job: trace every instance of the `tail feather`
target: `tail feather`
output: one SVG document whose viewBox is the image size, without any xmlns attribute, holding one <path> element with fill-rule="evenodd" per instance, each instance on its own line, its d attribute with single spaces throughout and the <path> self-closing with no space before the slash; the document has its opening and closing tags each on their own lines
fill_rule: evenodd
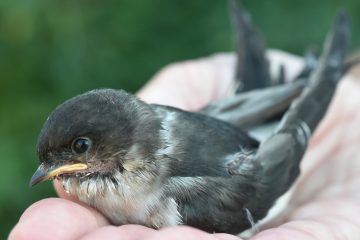
<svg viewBox="0 0 360 240">
<path fill-rule="evenodd" d="M 301 96 L 291 105 L 289 110 L 283 118 L 283 125 L 290 125 L 296 122 L 301 121 L 308 125 L 312 133 L 324 115 L 331 100 L 336 87 L 336 85 L 343 75 L 345 68 L 344 61 L 347 49 L 349 45 L 350 37 L 350 25 L 347 13 L 343 11 L 338 14 L 333 28 L 330 32 L 325 42 L 323 53 L 318 63 L 316 68 L 313 72 L 310 77 L 308 86 L 304 90 Z"/>
<path fill-rule="evenodd" d="M 240 7 L 236 0 L 229 0 L 229 4 L 231 21 L 235 35 L 235 41 L 237 56 L 237 61 L 235 77 L 238 84 L 236 91 L 238 93 L 255 89 L 267 87 L 271 85 L 271 80 L 269 70 L 269 64 L 265 56 L 265 50 L 260 37 L 252 23 L 249 14 L 242 9 Z"/>
<path fill-rule="evenodd" d="M 312 133 L 325 114 L 328 106 L 332 98 L 338 82 L 342 79 L 344 68 L 344 61 L 350 38 L 350 31 L 348 15 L 344 12 L 340 12 L 337 17 L 334 25 L 326 40 L 322 56 L 314 72 L 310 78 L 308 87 L 304 89 L 301 95 L 291 104 L 290 108 L 284 116 L 278 130 L 267 140 L 261 143 L 255 158 L 257 163 L 262 165 L 264 173 L 261 183 L 265 186 L 278 186 L 270 191 L 266 189 L 263 194 L 274 200 L 280 195 L 289 189 L 299 174 L 299 168 L 300 162 L 306 150 L 308 141 Z"/>
</svg>

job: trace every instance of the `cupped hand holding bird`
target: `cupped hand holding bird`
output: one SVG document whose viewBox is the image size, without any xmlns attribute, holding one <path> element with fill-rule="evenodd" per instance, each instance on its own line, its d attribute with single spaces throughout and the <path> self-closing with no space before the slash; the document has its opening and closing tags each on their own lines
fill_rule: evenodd
<svg viewBox="0 0 360 240">
<path fill-rule="evenodd" d="M 360 114 L 357 110 L 360 105 L 360 65 L 354 67 L 340 84 L 327 114 L 312 139 L 307 153 L 302 163 L 302 174 L 295 185 L 294 190 L 288 205 L 283 213 L 262 226 L 259 233 L 252 238 L 256 240 L 277 239 L 302 239 L 306 240 L 321 239 L 335 240 L 340 239 L 352 239 L 356 236 L 360 236 L 360 195 L 357 190 L 360 185 L 360 152 L 357 147 L 360 142 Z M 238 239 L 238 237 L 226 234 L 209 234 L 196 229 L 184 226 L 173 227 L 156 230 L 137 225 L 111 226 L 104 216 L 92 209 L 80 203 L 73 197 L 64 192 L 62 186 L 55 181 L 55 188 L 61 198 L 51 198 L 42 200 L 31 205 L 23 214 L 18 223 L 11 232 L 9 239 L 151 239 Z M 232 83 L 232 75 L 235 64 L 235 56 L 227 54 L 170 65 L 158 73 L 137 95 L 146 102 L 170 105 L 189 110 L 197 110 L 211 101 L 219 99 L 227 95 Z M 285 63 L 288 75 L 295 75 L 300 69 L 302 64 L 300 59 L 280 52 L 271 52 L 270 57 L 272 63 L 281 62 Z"/>
</svg>

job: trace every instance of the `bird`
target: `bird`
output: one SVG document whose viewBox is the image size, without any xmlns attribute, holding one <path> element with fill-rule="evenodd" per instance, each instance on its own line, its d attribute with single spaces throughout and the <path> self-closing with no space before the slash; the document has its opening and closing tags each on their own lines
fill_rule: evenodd
<svg viewBox="0 0 360 240">
<path fill-rule="evenodd" d="M 97 89 L 76 96 L 57 106 L 45 122 L 38 137 L 37 150 L 39 166 L 30 180 L 31 186 L 50 179 L 58 179 L 67 193 L 77 196 L 79 200 L 97 209 L 114 225 L 139 224 L 157 229 L 177 225 L 188 225 L 210 232 L 223 232 L 236 234 L 253 226 L 248 215 L 256 222 L 264 218 L 277 199 L 291 187 L 299 174 L 299 166 L 312 133 L 324 115 L 339 81 L 344 73 L 344 59 L 350 36 L 349 21 L 346 12 L 339 13 L 325 43 L 323 53 L 307 76 L 290 83 L 272 85 L 264 52 L 264 48 L 257 39 L 257 34 L 247 14 L 231 0 L 232 20 L 238 28 L 239 55 L 237 76 L 239 84 L 234 96 L 210 104 L 197 112 L 191 112 L 168 106 L 146 103 L 124 90 Z M 267 138 L 260 140 L 248 133 L 250 128 L 270 123 L 275 117 L 281 121 Z"/>
</svg>

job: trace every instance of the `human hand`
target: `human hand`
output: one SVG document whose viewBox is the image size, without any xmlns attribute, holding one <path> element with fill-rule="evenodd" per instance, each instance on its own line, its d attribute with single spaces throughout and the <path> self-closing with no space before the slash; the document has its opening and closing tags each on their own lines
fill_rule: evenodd
<svg viewBox="0 0 360 240">
<path fill-rule="evenodd" d="M 255 240 L 296 239 L 302 240 L 325 239 L 329 240 L 346 239 L 353 239 L 360 235 L 360 195 L 358 191 L 360 184 L 360 152 L 357 146 L 360 142 L 360 114 L 357 110 L 360 106 L 360 65 L 356 65 L 344 78 L 340 83 L 334 98 L 325 117 L 317 129 L 311 140 L 310 145 L 301 165 L 302 173 L 295 185 L 286 210 L 275 218 L 261 226 L 260 232 L 250 239 Z M 299 60 L 275 51 L 270 57 L 273 64 L 276 59 L 274 69 L 278 69 L 279 62 L 285 63 L 288 74 L 287 78 L 292 78 L 301 67 Z M 183 105 L 186 109 L 190 106 L 197 110 L 193 105 Z M 201 107 L 202 103 L 197 107 Z"/>
<path fill-rule="evenodd" d="M 356 202 L 359 198 L 356 187 L 360 182 L 356 175 L 360 172 L 360 163 L 355 163 L 360 156 L 356 151 L 356 142 L 360 140 L 360 135 L 356 134 L 356 125 L 360 123 L 360 115 L 350 110 L 360 106 L 360 85 L 355 80 L 346 79 L 341 84 L 334 101 L 326 117 L 318 129 L 312 140 L 311 145 L 302 165 L 303 173 L 295 186 L 295 192 L 285 213 L 266 225 L 264 229 L 252 239 L 325 239 L 351 239 L 351 236 L 360 236 L 360 219 L 359 214 L 360 208 Z M 226 234 L 210 234 L 188 227 L 176 227 L 166 228 L 158 231 L 137 225 L 111 226 L 103 216 L 94 210 L 81 204 L 77 200 L 63 192 L 61 185 L 57 182 L 55 186 L 59 194 L 63 199 L 52 198 L 42 200 L 34 204 L 27 209 L 10 235 L 9 239 L 152 239 L 240 239 Z M 199 109 L 207 103 L 225 96 L 230 88 L 234 70 L 235 60 L 233 55 L 221 55 L 210 58 L 172 65 L 159 73 L 153 80 L 138 93 L 139 97 L 149 102 L 175 106 L 189 110 Z M 273 53 L 270 59 L 283 61 L 287 63 L 292 76 L 300 69 L 301 63 L 298 59 L 278 53 Z M 354 74 L 360 75 L 360 71 Z"/>
</svg>

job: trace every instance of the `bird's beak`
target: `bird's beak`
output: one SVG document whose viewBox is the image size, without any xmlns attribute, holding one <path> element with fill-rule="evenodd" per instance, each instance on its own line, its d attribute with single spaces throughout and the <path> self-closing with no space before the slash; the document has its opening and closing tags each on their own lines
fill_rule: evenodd
<svg viewBox="0 0 360 240">
<path fill-rule="evenodd" d="M 30 186 L 33 186 L 37 184 L 46 180 L 51 179 L 65 173 L 72 173 L 77 171 L 84 170 L 88 168 L 88 165 L 83 163 L 71 163 L 63 164 L 59 166 L 48 166 L 43 163 L 38 168 L 33 175 L 30 181 Z"/>
</svg>

